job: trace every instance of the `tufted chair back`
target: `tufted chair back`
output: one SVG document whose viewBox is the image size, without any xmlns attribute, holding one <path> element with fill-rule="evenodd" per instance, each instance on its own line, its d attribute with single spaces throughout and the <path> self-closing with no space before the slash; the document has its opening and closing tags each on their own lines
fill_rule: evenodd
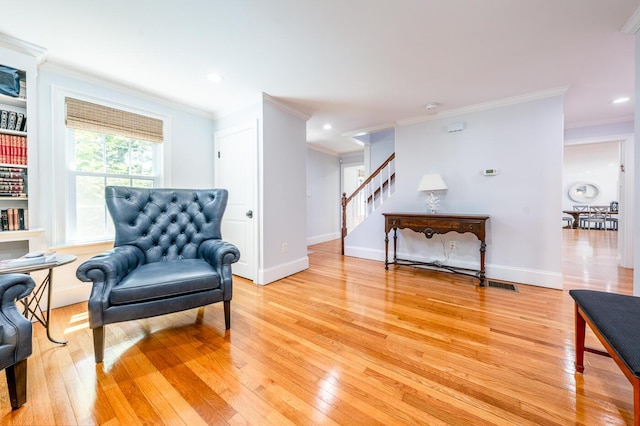
<svg viewBox="0 0 640 426">
<path fill-rule="evenodd" d="M 221 221 L 227 204 L 228 194 L 225 189 L 201 190 L 141 188 L 110 186 L 106 188 L 106 203 L 115 226 L 115 246 L 130 245 L 138 247 L 144 254 L 146 263 L 170 260 L 197 258 L 199 245 L 202 241 L 210 239 L 221 239 Z"/>
</svg>

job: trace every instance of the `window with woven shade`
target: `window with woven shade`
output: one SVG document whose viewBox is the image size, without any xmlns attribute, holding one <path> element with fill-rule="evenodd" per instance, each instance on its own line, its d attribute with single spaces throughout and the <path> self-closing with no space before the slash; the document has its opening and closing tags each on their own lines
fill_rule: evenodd
<svg viewBox="0 0 640 426">
<path fill-rule="evenodd" d="M 159 143 L 163 142 L 163 120 L 114 108 L 73 98 L 65 97 L 66 110 L 65 117 L 65 123 L 68 128 L 79 130 L 85 130 L 97 133 L 101 133 Z"/>
<path fill-rule="evenodd" d="M 159 146 L 163 141 L 164 120 L 108 106 L 65 96 L 65 125 L 67 129 L 67 149 L 70 154 L 67 164 L 68 184 L 68 216 L 65 241 L 78 243 L 109 239 L 113 236 L 113 225 L 107 211 L 104 199 L 105 187 L 109 185 L 140 187 L 154 187 L 159 180 Z"/>
</svg>

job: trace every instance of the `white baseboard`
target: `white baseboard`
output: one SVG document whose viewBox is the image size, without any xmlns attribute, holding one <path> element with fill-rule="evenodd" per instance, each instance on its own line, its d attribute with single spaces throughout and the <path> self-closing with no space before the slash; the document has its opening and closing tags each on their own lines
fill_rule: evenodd
<svg viewBox="0 0 640 426">
<path fill-rule="evenodd" d="M 490 279 L 492 278 L 496 280 L 525 284 L 541 287 L 556 289 L 563 289 L 563 274 L 550 271 L 536 270 L 521 268 L 517 268 L 500 265 L 487 265 L 486 267 L 486 276 Z"/>
<path fill-rule="evenodd" d="M 485 265 L 487 279 L 493 279 L 531 285 L 548 288 L 559 289 L 563 289 L 563 277 L 561 273 L 556 272 L 489 264 Z M 385 258 L 385 251 L 352 246 L 345 246 L 345 255 L 348 256 L 362 258 L 384 262 Z M 478 269 L 478 264 L 469 262 L 459 261 L 449 261 L 450 265 L 458 267 L 474 269 Z M 404 253 L 398 253 L 399 258 L 428 262 L 430 259 Z M 384 264 L 380 266 L 384 269 Z"/>
<path fill-rule="evenodd" d="M 91 292 L 92 286 L 90 282 L 85 285 L 58 290 L 54 290 L 52 294 L 52 309 L 53 309 L 81 302 L 87 302 Z"/>
<path fill-rule="evenodd" d="M 355 246 L 345 246 L 344 250 L 346 256 L 376 260 L 384 262 L 385 258 L 384 251 Z"/>
<path fill-rule="evenodd" d="M 307 245 L 311 245 L 318 244 L 337 239 L 339 239 L 341 235 L 340 232 L 334 232 L 336 233 L 331 233 L 307 238 Z"/>
<path fill-rule="evenodd" d="M 260 285 L 265 285 L 278 280 L 302 271 L 309 268 L 309 260 L 307 255 L 302 258 L 266 269 L 262 269 L 258 271 L 258 280 L 255 282 Z"/>
</svg>

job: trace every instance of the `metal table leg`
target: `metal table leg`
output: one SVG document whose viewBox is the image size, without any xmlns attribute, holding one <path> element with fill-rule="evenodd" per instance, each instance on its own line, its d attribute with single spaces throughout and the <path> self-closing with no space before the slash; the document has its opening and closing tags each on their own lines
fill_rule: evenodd
<svg viewBox="0 0 640 426">
<path fill-rule="evenodd" d="M 52 295 L 52 290 L 53 268 L 49 268 L 47 275 L 42 282 L 33 292 L 30 297 L 24 298 L 21 302 L 25 305 L 24 314 L 26 318 L 31 320 L 34 318 L 44 326 L 47 332 L 47 337 L 51 342 L 64 345 L 69 342 L 66 340 L 58 340 L 53 338 L 50 333 L 50 324 Z M 46 289 L 47 293 L 47 303 L 46 316 L 43 311 L 40 302 Z"/>
</svg>

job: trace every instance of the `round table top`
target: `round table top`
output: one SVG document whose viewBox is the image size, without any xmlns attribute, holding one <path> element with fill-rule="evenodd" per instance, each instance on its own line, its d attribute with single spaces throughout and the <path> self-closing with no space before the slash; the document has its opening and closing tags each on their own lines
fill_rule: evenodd
<svg viewBox="0 0 640 426">
<path fill-rule="evenodd" d="M 76 260 L 78 256 L 67 254 L 56 255 L 56 260 L 49 262 L 45 262 L 28 265 L 11 267 L 0 267 L 0 274 L 17 273 L 27 273 L 40 270 L 51 269 L 70 263 Z"/>
</svg>

